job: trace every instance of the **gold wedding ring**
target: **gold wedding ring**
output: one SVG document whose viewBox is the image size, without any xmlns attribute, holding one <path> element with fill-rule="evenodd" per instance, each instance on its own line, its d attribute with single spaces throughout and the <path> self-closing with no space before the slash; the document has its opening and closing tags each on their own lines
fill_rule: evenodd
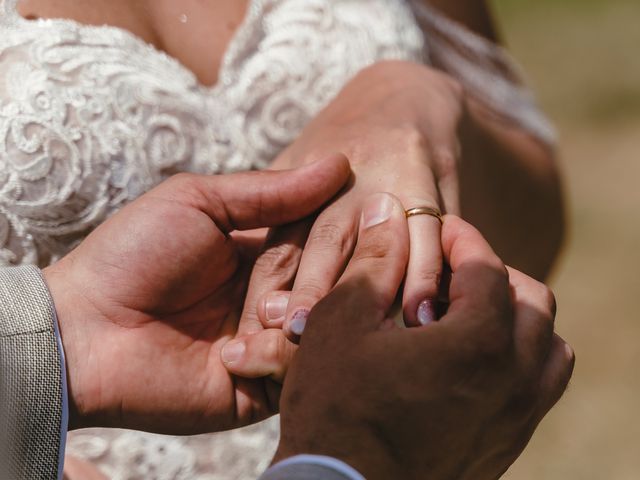
<svg viewBox="0 0 640 480">
<path fill-rule="evenodd" d="M 405 211 L 406 218 L 409 218 L 413 216 L 422 215 L 428 215 L 438 219 L 441 224 L 443 223 L 442 214 L 437 208 L 429 207 L 418 207 L 409 209 Z"/>
</svg>

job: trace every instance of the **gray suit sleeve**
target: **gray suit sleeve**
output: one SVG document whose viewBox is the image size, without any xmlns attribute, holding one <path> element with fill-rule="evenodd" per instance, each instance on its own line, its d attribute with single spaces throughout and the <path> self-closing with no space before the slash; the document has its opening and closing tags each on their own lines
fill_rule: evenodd
<svg viewBox="0 0 640 480">
<path fill-rule="evenodd" d="M 272 468 L 268 470 L 261 476 L 259 480 L 352 480 L 352 478 L 333 469 L 321 465 L 298 463 L 280 467 Z"/>
<path fill-rule="evenodd" d="M 58 478 L 63 429 L 63 386 L 61 357 L 54 328 L 55 312 L 52 300 L 39 270 L 33 266 L 12 268 L 0 268 L 0 390 L 0 479 L 5 480 L 48 480 Z"/>
</svg>

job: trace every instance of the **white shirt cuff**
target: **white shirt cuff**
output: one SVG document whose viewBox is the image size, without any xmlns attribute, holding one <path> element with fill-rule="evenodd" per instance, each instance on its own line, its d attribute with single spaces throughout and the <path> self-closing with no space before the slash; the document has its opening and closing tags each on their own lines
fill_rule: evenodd
<svg viewBox="0 0 640 480">
<path fill-rule="evenodd" d="M 275 473 L 279 470 L 294 465 L 316 465 L 333 470 L 351 480 L 366 480 L 364 476 L 362 475 L 352 467 L 342 461 L 332 457 L 320 455 L 301 454 L 286 459 L 274 465 L 270 470 L 271 472 Z"/>
<path fill-rule="evenodd" d="M 60 432 L 60 442 L 58 464 L 58 479 L 62 479 L 63 475 L 66 444 L 68 429 L 69 409 L 66 364 L 65 354 L 62 342 L 57 315 L 54 311 L 53 325 L 60 356 L 60 361 L 62 389 L 62 417 Z"/>
</svg>

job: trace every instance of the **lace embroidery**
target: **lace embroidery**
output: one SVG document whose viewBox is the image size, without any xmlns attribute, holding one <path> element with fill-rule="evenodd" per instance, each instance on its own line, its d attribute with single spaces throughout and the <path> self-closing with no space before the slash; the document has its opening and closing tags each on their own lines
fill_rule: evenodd
<svg viewBox="0 0 640 480">
<path fill-rule="evenodd" d="M 444 31 L 420 17 L 428 41 L 416 21 L 410 0 L 252 0 L 246 18 L 223 57 L 218 84 L 210 89 L 199 84 L 193 74 L 180 63 L 126 31 L 112 27 L 92 27 L 65 20 L 26 21 L 16 13 L 16 0 L 0 0 L 0 265 L 34 264 L 45 266 L 60 258 L 110 215 L 175 172 L 186 171 L 213 174 L 264 167 L 280 152 L 359 70 L 382 59 L 418 60 L 443 57 L 442 43 L 430 43 L 431 28 L 441 39 Z M 234 432 L 182 439 L 106 429 L 70 433 L 67 451 L 95 462 L 114 480 L 204 480 L 257 477 L 269 462 L 278 438 L 277 419 Z M 429 10 L 417 10 L 435 22 L 440 16 Z M 471 69 L 456 69 L 455 74 L 476 75 Z M 518 107 L 537 112 L 532 102 Z M 470 78 L 459 78 L 465 84 L 472 85 Z"/>
</svg>

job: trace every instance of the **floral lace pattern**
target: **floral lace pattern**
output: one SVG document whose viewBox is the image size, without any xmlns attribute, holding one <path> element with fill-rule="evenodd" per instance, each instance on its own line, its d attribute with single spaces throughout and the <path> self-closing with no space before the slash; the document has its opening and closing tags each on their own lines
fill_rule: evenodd
<svg viewBox="0 0 640 480">
<path fill-rule="evenodd" d="M 68 20 L 43 20 L 29 22 L 17 16 L 12 1 L 6 0 L 0 51 L 0 262 L 7 264 L 35 263 L 43 266 L 55 261 L 109 215 L 175 172 L 186 171 L 211 174 L 265 167 L 268 163 L 340 89 L 361 68 L 383 58 L 420 59 L 424 45 L 421 33 L 403 2 L 371 1 L 364 10 L 360 2 L 317 0 L 253 1 L 244 23 L 233 40 L 224 59 L 218 84 L 210 89 L 199 84 L 193 74 L 175 60 L 119 28 L 86 26 Z"/>
<path fill-rule="evenodd" d="M 213 88 L 200 85 L 194 75 L 181 64 L 125 30 L 107 26 L 85 26 L 69 20 L 26 21 L 17 14 L 16 0 L 0 0 L 0 265 L 36 264 L 44 267 L 60 258 L 110 215 L 169 176 L 180 171 L 213 174 L 266 167 L 359 70 L 382 59 L 429 61 L 431 27 L 444 49 L 441 15 L 406 0 L 251 0 L 247 16 L 229 46 L 220 69 L 219 81 Z M 199 480 L 256 478 L 268 463 L 279 437 L 276 418 L 262 424 L 233 432 L 189 438 L 167 437 L 113 430 L 90 430 L 69 434 L 68 451 L 96 463 L 113 480 Z M 450 66 L 464 84 L 474 85 L 466 62 L 456 71 L 457 63 Z M 489 43 L 467 33 L 460 40 L 482 45 Z M 535 104 L 525 102 L 518 106 L 536 114 Z M 504 81 L 517 92 L 523 88 Z"/>
</svg>

